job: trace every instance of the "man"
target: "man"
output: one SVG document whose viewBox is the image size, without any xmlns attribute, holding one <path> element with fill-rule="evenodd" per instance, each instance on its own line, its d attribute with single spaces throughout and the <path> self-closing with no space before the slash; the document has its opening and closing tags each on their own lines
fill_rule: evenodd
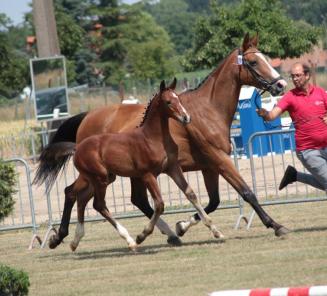
<svg viewBox="0 0 327 296">
<path fill-rule="evenodd" d="M 310 174 L 299 172 L 292 166 L 288 166 L 279 186 L 279 190 L 296 181 L 304 183 L 326 191 L 327 193 L 327 99 L 327 95 L 324 89 L 310 84 L 310 69 L 306 64 L 296 63 L 291 67 L 291 78 L 295 87 L 286 93 L 272 110 L 268 111 L 263 108 L 257 110 L 258 115 L 267 121 L 273 120 L 282 114 L 283 112 L 288 111 L 295 127 L 296 153 L 299 159 Z"/>
</svg>

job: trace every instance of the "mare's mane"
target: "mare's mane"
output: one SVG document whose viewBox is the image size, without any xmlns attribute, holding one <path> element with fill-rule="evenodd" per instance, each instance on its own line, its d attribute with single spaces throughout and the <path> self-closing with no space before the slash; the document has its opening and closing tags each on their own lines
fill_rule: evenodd
<svg viewBox="0 0 327 296">
<path fill-rule="evenodd" d="M 196 90 L 200 88 L 214 72 L 216 72 L 225 61 L 237 48 L 235 49 L 226 57 L 221 61 L 218 64 L 202 81 L 194 88 L 186 90 L 185 93 L 191 92 Z"/>
</svg>

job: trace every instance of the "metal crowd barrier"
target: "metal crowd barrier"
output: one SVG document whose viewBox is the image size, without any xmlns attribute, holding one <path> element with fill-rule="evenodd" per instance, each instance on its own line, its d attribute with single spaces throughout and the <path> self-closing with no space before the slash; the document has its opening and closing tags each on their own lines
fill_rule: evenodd
<svg viewBox="0 0 327 296">
<path fill-rule="evenodd" d="M 27 228 L 31 228 L 33 233 L 29 248 L 31 250 L 36 239 L 41 245 L 41 240 L 37 233 L 38 226 L 36 223 L 34 202 L 31 184 L 31 177 L 30 170 L 29 166 L 25 160 L 21 158 L 14 158 L 8 159 L 3 161 L 9 163 L 14 163 L 18 182 L 17 191 L 14 197 L 15 204 L 14 209 L 10 216 L 5 218 L 0 225 L 0 231 L 23 229 Z"/>
<path fill-rule="evenodd" d="M 299 171 L 306 172 L 306 170 L 296 156 L 294 141 L 292 135 L 296 131 L 293 129 L 279 130 L 263 132 L 257 132 L 251 135 L 248 142 L 253 190 L 258 197 L 260 204 L 266 206 L 271 205 L 297 203 L 322 201 L 326 201 L 326 193 L 323 191 L 299 182 L 294 182 L 281 191 L 278 190 L 279 184 L 288 165 L 292 165 Z M 263 152 L 258 154 L 262 156 L 253 155 L 253 143 L 255 140 L 259 141 L 261 149 L 268 149 L 268 152 L 265 156 Z M 248 229 L 251 226 L 255 213 L 253 210 L 249 218 Z"/>
</svg>

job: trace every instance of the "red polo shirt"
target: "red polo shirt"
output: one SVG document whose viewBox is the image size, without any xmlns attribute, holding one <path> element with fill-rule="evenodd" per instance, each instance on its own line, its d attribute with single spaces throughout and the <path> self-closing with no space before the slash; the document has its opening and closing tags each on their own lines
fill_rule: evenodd
<svg viewBox="0 0 327 296">
<path fill-rule="evenodd" d="M 295 132 L 296 150 L 299 151 L 309 149 L 319 149 L 327 147 L 327 126 L 322 119 L 327 113 L 327 94 L 324 89 L 309 84 L 309 94 L 293 89 L 286 93 L 276 105 L 283 111 L 288 111 L 291 117 L 296 130 Z"/>
</svg>

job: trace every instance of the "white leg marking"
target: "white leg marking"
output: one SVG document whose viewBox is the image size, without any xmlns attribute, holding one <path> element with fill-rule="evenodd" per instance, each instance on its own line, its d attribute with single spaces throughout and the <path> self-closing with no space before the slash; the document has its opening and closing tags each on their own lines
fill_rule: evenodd
<svg viewBox="0 0 327 296">
<path fill-rule="evenodd" d="M 129 248 L 133 249 L 133 250 L 135 249 L 137 245 L 133 238 L 130 236 L 127 230 L 127 229 L 117 222 L 116 223 L 116 228 L 120 236 L 126 240 L 128 244 Z"/>
<path fill-rule="evenodd" d="M 75 236 L 72 242 L 71 243 L 71 247 L 73 251 L 76 249 L 81 239 L 85 234 L 84 227 L 84 223 L 77 223 L 76 229 L 75 232 Z"/>
</svg>

